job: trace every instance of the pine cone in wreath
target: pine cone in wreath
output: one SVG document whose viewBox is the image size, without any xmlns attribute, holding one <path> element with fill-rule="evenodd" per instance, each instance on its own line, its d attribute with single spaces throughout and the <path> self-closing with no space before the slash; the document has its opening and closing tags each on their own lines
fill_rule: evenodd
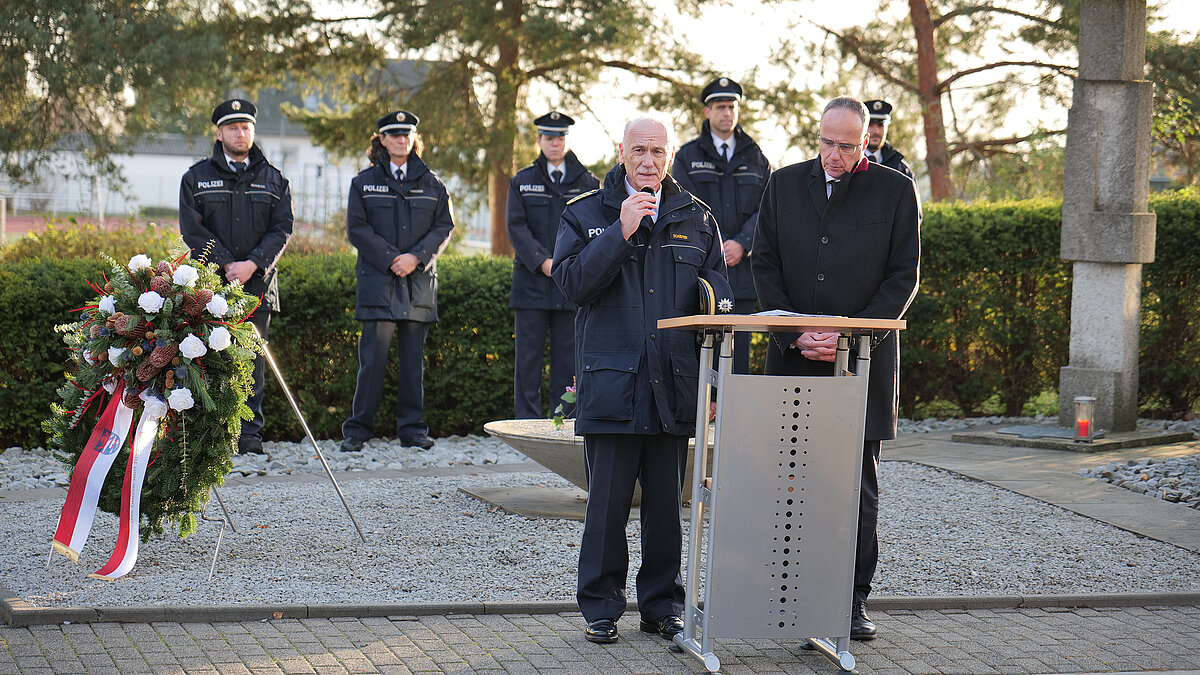
<svg viewBox="0 0 1200 675">
<path fill-rule="evenodd" d="M 100 333 L 101 328 L 101 324 L 93 324 L 89 330 L 89 337 L 93 339 L 98 337 Z"/>
<path fill-rule="evenodd" d="M 185 313 L 189 315 L 194 321 L 200 318 L 203 305 L 198 301 L 197 297 L 191 294 L 185 293 L 183 297 L 182 307 Z"/>
<path fill-rule="evenodd" d="M 197 300 L 202 307 L 207 305 L 209 301 L 211 301 L 214 295 L 213 291 L 211 289 L 203 288 L 196 292 Z"/>
<path fill-rule="evenodd" d="M 142 382 L 150 382 L 161 370 L 161 366 L 154 365 L 153 354 L 143 360 L 136 370 L 135 375 L 138 380 Z"/>
<path fill-rule="evenodd" d="M 161 276 L 152 277 L 150 286 L 152 290 L 156 292 L 163 297 L 168 299 L 172 294 L 172 284 L 169 278 Z"/>
<path fill-rule="evenodd" d="M 141 409 L 144 404 L 143 400 L 139 396 L 140 392 L 128 387 L 124 392 L 123 400 L 124 404 L 128 407 L 135 410 Z"/>
<path fill-rule="evenodd" d="M 120 335 L 127 338 L 140 339 L 144 336 L 147 330 L 147 324 L 140 324 L 138 317 L 127 315 L 122 315 L 114 322 L 114 330 Z"/>
<path fill-rule="evenodd" d="M 168 365 L 175 356 L 178 351 L 178 345 L 173 342 L 168 342 L 163 346 L 161 338 L 148 358 L 148 359 L 155 367 L 160 369 Z"/>
<path fill-rule="evenodd" d="M 156 275 L 164 277 L 171 277 L 173 273 L 173 269 L 170 263 L 166 260 L 160 260 L 155 267 Z"/>
</svg>

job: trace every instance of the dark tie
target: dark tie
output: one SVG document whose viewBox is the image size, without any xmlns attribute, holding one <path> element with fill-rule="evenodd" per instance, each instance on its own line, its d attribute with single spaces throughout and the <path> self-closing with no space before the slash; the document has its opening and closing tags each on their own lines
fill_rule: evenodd
<svg viewBox="0 0 1200 675">
<path fill-rule="evenodd" d="M 728 143 L 722 143 L 721 148 L 721 152 L 722 158 L 727 161 L 729 160 L 728 149 Z"/>
<path fill-rule="evenodd" d="M 841 179 L 828 179 L 827 182 L 827 199 L 831 197 L 836 185 Z"/>
<path fill-rule="evenodd" d="M 557 185 L 561 184 L 561 181 L 563 173 L 560 169 L 556 169 L 551 172 L 552 181 Z"/>
<path fill-rule="evenodd" d="M 232 163 L 234 171 L 239 174 L 246 170 L 246 162 L 242 161 L 236 161 Z"/>
<path fill-rule="evenodd" d="M 396 169 L 394 173 L 396 180 L 402 182 L 404 178 L 404 173 L 401 169 Z"/>
</svg>

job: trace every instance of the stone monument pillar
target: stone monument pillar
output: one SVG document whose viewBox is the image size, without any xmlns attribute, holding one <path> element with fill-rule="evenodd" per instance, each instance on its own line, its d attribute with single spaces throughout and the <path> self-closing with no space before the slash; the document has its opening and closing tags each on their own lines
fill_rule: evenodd
<svg viewBox="0 0 1200 675">
<path fill-rule="evenodd" d="M 1069 364 L 1060 370 L 1059 423 L 1069 427 L 1074 423 L 1073 400 L 1076 395 L 1096 396 L 1094 423 L 1098 428 L 1119 431 L 1134 430 L 1137 416 L 1138 348 L 1142 264 L 1154 262 L 1155 215 L 1147 211 L 1153 85 L 1144 79 L 1146 20 L 1146 0 L 1081 0 L 1079 66 L 1068 122 L 1060 256 L 1073 262 L 1073 278 Z"/>
</svg>

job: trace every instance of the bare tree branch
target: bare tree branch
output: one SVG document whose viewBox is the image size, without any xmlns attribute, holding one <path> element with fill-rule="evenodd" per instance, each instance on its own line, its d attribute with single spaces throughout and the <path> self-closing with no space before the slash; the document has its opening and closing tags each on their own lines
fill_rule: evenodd
<svg viewBox="0 0 1200 675">
<path fill-rule="evenodd" d="M 1045 63 L 1036 61 L 1000 61 L 957 72 L 942 80 L 938 85 L 939 91 L 944 92 L 954 82 L 964 77 L 981 72 L 1006 67 L 1029 67 L 1050 69 L 1072 78 L 1077 70 L 1075 66 Z"/>
<path fill-rule="evenodd" d="M 978 141 L 953 143 L 949 147 L 949 152 L 952 156 L 965 152 L 971 152 L 983 156 L 999 153 L 1001 148 L 1026 142 L 1036 138 L 1062 135 L 1066 133 L 1066 129 L 1059 130 L 1040 131 L 1023 136 L 1000 139 L 991 139 Z"/>
<path fill-rule="evenodd" d="M 935 30 L 948 21 L 961 16 L 966 16 L 981 12 L 989 12 L 1014 16 L 1050 27 L 1062 30 L 1062 26 L 1058 22 L 1034 15 L 1007 8 L 984 4 L 986 5 L 971 5 L 958 8 L 934 19 L 933 23 Z"/>
<path fill-rule="evenodd" d="M 856 39 L 842 34 L 823 25 L 814 23 L 815 26 L 834 38 L 851 52 L 857 60 L 869 69 L 890 82 L 912 93 L 919 94 L 919 88 L 908 81 L 894 75 L 890 65 L 884 59 L 871 55 L 863 48 L 863 44 Z"/>
</svg>

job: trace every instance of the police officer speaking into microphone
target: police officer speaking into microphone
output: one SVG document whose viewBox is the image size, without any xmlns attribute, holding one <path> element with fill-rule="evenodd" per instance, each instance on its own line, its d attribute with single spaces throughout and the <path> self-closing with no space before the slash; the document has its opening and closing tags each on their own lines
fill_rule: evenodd
<svg viewBox="0 0 1200 675">
<path fill-rule="evenodd" d="M 350 417 L 343 423 L 342 451 L 357 451 L 374 435 L 374 419 L 381 400 L 389 351 L 394 338 L 398 344 L 399 385 L 395 425 L 399 441 L 407 446 L 428 449 L 434 445 L 423 417 L 424 404 L 423 389 L 424 345 L 430 325 L 438 319 L 436 260 L 447 244 L 453 225 L 447 190 L 441 180 L 429 170 L 420 157 L 421 142 L 417 132 L 418 116 L 400 109 L 379 117 L 368 155 L 372 163 L 351 181 L 347 210 L 347 235 L 359 253 L 356 265 L 356 319 L 362 322 L 357 380 Z"/>
<path fill-rule="evenodd" d="M 271 314 L 280 310 L 276 266 L 293 231 L 292 199 L 288 181 L 267 160 L 255 140 L 256 108 L 251 101 L 233 98 L 216 106 L 211 119 L 217 130 L 212 156 L 191 166 L 181 179 L 179 224 L 181 236 L 195 258 L 205 255 L 205 261 L 219 265 L 228 283 L 241 283 L 247 293 L 261 297 L 262 303 L 249 319 L 267 339 Z M 247 403 L 253 413 L 253 419 L 242 422 L 238 452 L 262 453 L 264 357 L 260 354 L 254 361 L 252 394 Z"/>
<path fill-rule="evenodd" d="M 574 319 L 576 306 L 566 299 L 550 275 L 555 242 L 562 210 L 569 200 L 599 186 L 599 181 L 578 160 L 568 146 L 567 135 L 574 120 L 566 114 L 554 111 L 536 118 L 538 157 L 534 162 L 520 171 L 511 179 L 506 212 L 507 231 L 515 251 L 510 305 L 515 317 L 514 418 L 529 419 L 543 416 L 540 394 L 547 329 L 550 336 L 550 407 L 552 411 L 567 386 L 571 385 L 575 367 Z M 564 403 L 568 416 L 574 407 Z"/>
<path fill-rule="evenodd" d="M 735 299 L 734 311 L 740 314 L 753 313 L 756 296 L 749 260 L 753 244 L 761 195 L 770 174 L 770 166 L 757 144 L 739 125 L 739 106 L 743 96 L 742 86 L 731 79 L 721 76 L 705 86 L 700 95 L 705 119 L 699 136 L 680 147 L 675 159 L 672 174 L 682 187 L 703 200 L 711 209 L 718 223 L 723 241 L 723 253 Z M 749 373 L 750 333 L 740 332 L 735 335 L 733 373 Z"/>
</svg>

